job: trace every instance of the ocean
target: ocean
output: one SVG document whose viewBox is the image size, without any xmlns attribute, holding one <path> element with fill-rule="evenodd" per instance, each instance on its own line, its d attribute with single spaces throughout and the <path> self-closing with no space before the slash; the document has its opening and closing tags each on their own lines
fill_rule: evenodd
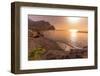
<svg viewBox="0 0 100 76">
<path fill-rule="evenodd" d="M 88 33 L 85 33 L 81 32 L 83 33 L 79 32 L 71 32 L 63 30 L 51 30 L 49 31 L 43 31 L 44 37 L 45 37 L 52 40 L 57 41 L 64 42 L 65 43 L 69 43 L 74 46 L 82 48 L 83 47 L 89 46 L 88 45 Z"/>
</svg>

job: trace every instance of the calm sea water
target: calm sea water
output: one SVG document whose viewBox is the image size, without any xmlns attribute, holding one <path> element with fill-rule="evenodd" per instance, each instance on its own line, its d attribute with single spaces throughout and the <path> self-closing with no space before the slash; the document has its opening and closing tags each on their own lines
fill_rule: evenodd
<svg viewBox="0 0 100 76">
<path fill-rule="evenodd" d="M 88 33 L 82 33 L 76 32 L 75 34 L 75 32 L 61 31 L 57 30 L 59 31 L 54 30 L 56 31 L 47 31 L 43 32 L 44 36 L 48 38 L 53 40 L 62 42 L 69 43 L 75 46 L 79 47 L 83 47 L 88 45 L 87 41 L 88 39 Z"/>
</svg>

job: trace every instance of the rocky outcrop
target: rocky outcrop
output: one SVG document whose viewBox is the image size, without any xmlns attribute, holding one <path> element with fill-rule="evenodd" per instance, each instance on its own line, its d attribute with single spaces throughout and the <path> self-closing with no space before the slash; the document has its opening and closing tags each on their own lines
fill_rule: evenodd
<svg viewBox="0 0 100 76">
<path fill-rule="evenodd" d="M 43 54 L 42 56 L 41 54 L 41 60 L 54 59 L 63 59 L 66 55 L 68 52 L 65 52 L 58 44 L 57 42 L 56 44 L 56 41 L 51 40 L 47 38 L 45 38 L 42 32 L 43 31 L 47 30 L 45 31 L 50 30 L 55 30 L 54 26 L 52 26 L 49 22 L 43 21 L 35 21 L 29 20 L 28 23 L 29 27 L 28 25 L 28 47 L 29 55 L 32 53 L 34 48 L 40 48 L 40 47 L 46 50 L 45 51 Z M 34 59 L 32 57 L 28 59 Z"/>
<path fill-rule="evenodd" d="M 64 49 L 61 49 L 55 41 L 48 39 L 44 37 L 35 38 L 29 37 L 28 40 L 28 47 L 29 51 L 32 51 L 33 48 L 40 47 L 45 48 L 45 50 L 62 50 Z M 52 52 L 53 52 L 54 51 L 52 51 Z"/>
<path fill-rule="evenodd" d="M 32 30 L 33 31 L 40 31 L 51 30 L 55 30 L 54 26 L 52 25 L 48 22 L 42 20 L 40 21 L 33 21 L 29 19 L 28 22 L 28 29 Z"/>
</svg>

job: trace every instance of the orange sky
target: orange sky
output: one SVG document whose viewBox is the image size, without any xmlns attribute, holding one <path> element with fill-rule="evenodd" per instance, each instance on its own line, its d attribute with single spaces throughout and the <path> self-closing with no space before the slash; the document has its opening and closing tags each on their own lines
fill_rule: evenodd
<svg viewBox="0 0 100 76">
<path fill-rule="evenodd" d="M 36 15 L 29 15 L 28 18 L 34 21 L 38 21 L 43 20 L 48 22 L 56 28 L 56 30 L 63 30 L 76 29 L 79 31 L 87 31 L 88 29 L 88 18 L 86 17 L 76 17 L 62 16 L 50 16 Z"/>
<path fill-rule="evenodd" d="M 66 21 L 66 23 L 62 24 L 62 26 L 58 26 L 58 29 L 60 29 L 61 28 L 66 30 L 66 29 L 76 29 L 80 31 L 87 31 L 88 30 L 88 18 L 85 17 L 71 17 L 72 20 L 69 20 L 70 19 L 70 17 L 65 17 L 65 21 Z M 76 18 L 76 21 L 75 18 Z M 74 18 L 74 19 L 73 19 Z M 78 19 L 77 19 L 78 18 Z"/>
</svg>

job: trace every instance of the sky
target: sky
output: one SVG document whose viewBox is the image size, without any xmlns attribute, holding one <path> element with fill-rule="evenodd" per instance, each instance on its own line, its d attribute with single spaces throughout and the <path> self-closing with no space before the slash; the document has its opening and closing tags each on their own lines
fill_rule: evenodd
<svg viewBox="0 0 100 76">
<path fill-rule="evenodd" d="M 54 16 L 40 15 L 28 15 L 28 18 L 34 21 L 38 21 L 43 20 L 48 22 L 56 28 L 56 30 L 64 30 L 75 29 L 79 31 L 87 31 L 88 29 L 88 18 L 86 17 L 81 17 L 67 16 Z"/>
</svg>

